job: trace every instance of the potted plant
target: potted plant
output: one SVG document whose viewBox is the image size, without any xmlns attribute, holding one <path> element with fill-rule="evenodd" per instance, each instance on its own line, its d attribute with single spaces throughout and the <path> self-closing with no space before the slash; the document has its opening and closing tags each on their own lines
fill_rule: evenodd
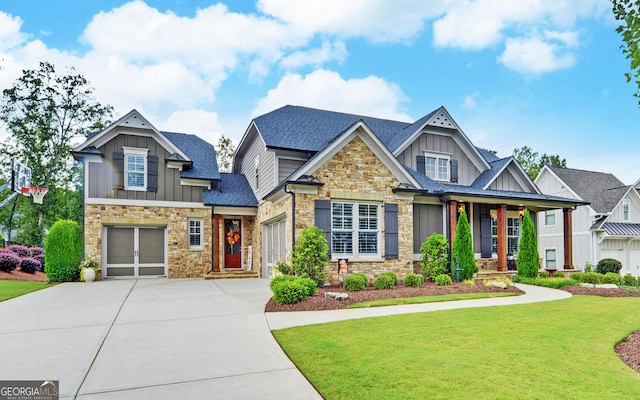
<svg viewBox="0 0 640 400">
<path fill-rule="evenodd" d="M 80 265 L 80 280 L 86 282 L 94 282 L 98 274 L 98 267 L 97 263 L 93 260 L 83 260 Z"/>
<path fill-rule="evenodd" d="M 514 260 L 514 254 L 512 252 L 508 252 L 507 255 L 507 259 L 510 260 Z"/>
</svg>

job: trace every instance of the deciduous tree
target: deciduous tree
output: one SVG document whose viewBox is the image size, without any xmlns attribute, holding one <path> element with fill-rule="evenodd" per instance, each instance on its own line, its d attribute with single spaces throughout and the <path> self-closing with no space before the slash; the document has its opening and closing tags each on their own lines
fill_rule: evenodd
<svg viewBox="0 0 640 400">
<path fill-rule="evenodd" d="M 231 172 L 233 157 L 235 152 L 235 148 L 233 142 L 228 138 L 222 135 L 219 139 L 215 149 L 219 170 L 222 172 Z"/>
<path fill-rule="evenodd" d="M 638 100 L 640 106 L 640 52 L 639 48 L 640 42 L 640 0 L 612 0 L 614 17 L 615 15 L 616 20 L 623 22 L 617 27 L 616 32 L 620 33 L 624 42 L 621 46 L 622 52 L 625 57 L 630 60 L 630 72 L 625 73 L 626 78 L 628 83 L 634 78 L 637 86 L 636 92 L 634 95 Z"/>
<path fill-rule="evenodd" d="M 545 153 L 541 155 L 528 146 L 522 146 L 524 147 L 514 149 L 513 154 L 517 161 L 523 168 L 529 177 L 534 180 L 545 165 L 557 166 L 562 167 L 566 167 L 566 159 L 560 158 L 560 155 L 549 155 Z"/>
</svg>

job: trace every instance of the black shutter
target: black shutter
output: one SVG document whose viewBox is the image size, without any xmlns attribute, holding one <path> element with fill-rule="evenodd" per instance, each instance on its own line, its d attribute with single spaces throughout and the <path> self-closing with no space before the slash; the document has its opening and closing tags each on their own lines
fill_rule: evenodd
<svg viewBox="0 0 640 400">
<path fill-rule="evenodd" d="M 492 237 L 491 222 L 491 218 L 489 214 L 481 214 L 480 217 L 481 241 L 481 258 L 492 258 Z"/>
<path fill-rule="evenodd" d="M 158 157 L 155 155 L 149 155 L 147 158 L 147 166 L 148 170 L 147 175 L 147 191 L 153 192 L 157 192 L 158 188 Z"/>
<path fill-rule="evenodd" d="M 426 175 L 425 162 L 425 156 L 416 156 L 416 159 L 417 171 L 424 175 L 425 173 Z"/>
<path fill-rule="evenodd" d="M 397 259 L 399 251 L 398 250 L 398 205 L 391 203 L 385 203 L 384 208 L 385 232 L 385 259 Z"/>
<path fill-rule="evenodd" d="M 451 160 L 451 179 L 450 179 L 452 183 L 457 183 L 458 181 L 458 160 Z"/>
<path fill-rule="evenodd" d="M 315 200 L 315 224 L 324 234 L 328 244 L 328 255 L 331 259 L 331 200 Z"/>
<path fill-rule="evenodd" d="M 124 189 L 124 153 L 115 152 L 112 154 L 113 162 L 113 184 L 115 185 L 112 187 L 116 190 L 120 190 Z"/>
</svg>

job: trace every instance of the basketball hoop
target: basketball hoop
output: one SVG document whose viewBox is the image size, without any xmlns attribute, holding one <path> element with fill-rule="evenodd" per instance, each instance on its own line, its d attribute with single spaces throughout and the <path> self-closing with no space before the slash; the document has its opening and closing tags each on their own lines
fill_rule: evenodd
<svg viewBox="0 0 640 400">
<path fill-rule="evenodd" d="M 26 195 L 31 195 L 33 198 L 34 203 L 38 204 L 42 204 L 43 203 L 43 199 L 47 192 L 48 192 L 48 188 L 42 187 L 23 187 L 22 189 L 22 193 Z"/>
</svg>

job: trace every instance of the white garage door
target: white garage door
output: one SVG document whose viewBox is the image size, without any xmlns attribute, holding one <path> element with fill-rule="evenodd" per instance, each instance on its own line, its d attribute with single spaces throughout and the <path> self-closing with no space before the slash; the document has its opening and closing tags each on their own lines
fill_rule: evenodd
<svg viewBox="0 0 640 400">
<path fill-rule="evenodd" d="M 263 276 L 268 277 L 272 276 L 273 267 L 276 261 L 286 259 L 286 220 L 283 220 L 263 225 Z"/>
<path fill-rule="evenodd" d="M 130 278 L 167 276 L 166 250 L 167 246 L 166 235 L 166 227 L 156 227 L 118 226 L 106 228 L 106 270 L 104 276 L 110 278 Z"/>
</svg>

